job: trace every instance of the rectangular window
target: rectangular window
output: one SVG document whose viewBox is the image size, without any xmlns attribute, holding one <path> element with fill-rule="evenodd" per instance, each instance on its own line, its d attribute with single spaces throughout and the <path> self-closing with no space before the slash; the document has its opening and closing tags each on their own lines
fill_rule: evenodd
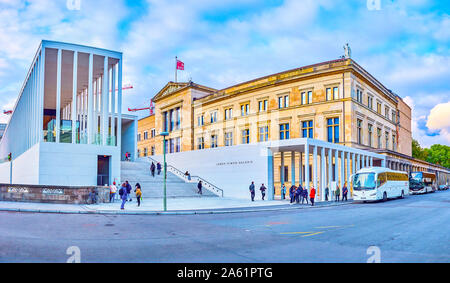
<svg viewBox="0 0 450 283">
<path fill-rule="evenodd" d="M 382 109 L 381 111 L 382 106 L 381 103 L 377 102 L 377 113 L 381 115 L 381 114 Z"/>
<path fill-rule="evenodd" d="M 267 111 L 268 101 L 269 100 L 263 100 L 258 102 L 258 106 L 259 112 L 262 112 Z"/>
<path fill-rule="evenodd" d="M 392 113 L 392 119 L 393 123 L 397 123 L 397 116 L 395 110 L 393 110 Z"/>
<path fill-rule="evenodd" d="M 146 157 L 147 157 L 148 153 L 148 149 L 146 148 L 144 148 L 144 151 L 143 156 Z"/>
<path fill-rule="evenodd" d="M 396 151 L 396 146 L 397 148 L 396 141 L 396 136 L 394 135 L 392 135 L 392 150 L 395 151 Z"/>
<path fill-rule="evenodd" d="M 198 126 L 203 126 L 204 124 L 204 117 L 205 116 L 201 115 L 199 116 L 198 117 Z"/>
<path fill-rule="evenodd" d="M 156 130 L 155 129 L 151 129 L 151 138 L 154 138 L 156 135 Z"/>
<path fill-rule="evenodd" d="M 381 138 L 382 134 L 382 130 L 379 128 L 377 128 L 377 143 L 378 149 L 381 149 L 382 147 L 382 142 Z"/>
<path fill-rule="evenodd" d="M 137 140 L 138 142 L 141 141 L 141 136 L 140 132 L 137 136 Z"/>
<path fill-rule="evenodd" d="M 389 110 L 391 110 L 387 107 L 385 107 L 385 116 L 388 120 L 389 118 Z"/>
<path fill-rule="evenodd" d="M 211 138 L 211 148 L 215 148 L 218 147 L 218 141 L 217 143 L 218 138 L 217 140 L 217 135 L 212 135 Z"/>
<path fill-rule="evenodd" d="M 314 138 L 313 135 L 313 121 L 311 120 L 307 121 L 303 121 L 302 124 L 302 137 L 305 138 Z"/>
<path fill-rule="evenodd" d="M 337 143 L 339 143 L 339 118 L 330 118 L 328 119 L 327 120 L 327 126 L 328 142 Z"/>
<path fill-rule="evenodd" d="M 200 149 L 204 149 L 204 137 L 200 137 L 199 139 L 198 137 L 197 144 L 198 144 L 197 148 Z"/>
<path fill-rule="evenodd" d="M 153 145 L 151 148 L 151 154 L 152 156 L 155 155 L 155 148 Z"/>
<path fill-rule="evenodd" d="M 389 147 L 389 132 L 386 131 L 385 134 L 385 148 L 388 149 Z"/>
<path fill-rule="evenodd" d="M 368 124 L 368 144 L 371 148 L 372 146 L 372 137 L 373 131 L 372 133 L 373 126 L 370 124 Z"/>
<path fill-rule="evenodd" d="M 301 103 L 302 105 L 307 104 L 307 99 L 306 92 L 302 92 L 301 95 Z"/>
<path fill-rule="evenodd" d="M 232 112 L 232 108 L 229 108 L 225 110 L 225 120 L 229 120 L 232 119 L 232 114 L 233 116 Z"/>
<path fill-rule="evenodd" d="M 233 132 L 229 132 L 225 133 L 225 146 L 232 146 L 233 144 Z"/>
<path fill-rule="evenodd" d="M 268 141 L 269 136 L 268 131 L 268 126 L 262 126 L 264 127 L 259 127 L 259 141 L 262 142 Z"/>
<path fill-rule="evenodd" d="M 249 113 L 249 104 L 245 104 L 241 105 L 241 116 L 247 116 Z"/>
<path fill-rule="evenodd" d="M 326 88 L 326 101 L 328 101 L 332 100 L 332 97 L 331 88 Z"/>
<path fill-rule="evenodd" d="M 373 109 L 373 97 L 369 96 L 368 99 L 368 107 L 369 109 Z"/>
<path fill-rule="evenodd" d="M 146 130 L 144 133 L 144 140 L 147 140 L 148 138 L 148 133 Z"/>
<path fill-rule="evenodd" d="M 213 123 L 217 122 L 217 111 L 213 111 L 212 113 L 211 111 L 211 123 Z"/>
<path fill-rule="evenodd" d="M 313 102 L 312 95 L 312 91 L 308 91 L 308 99 L 307 103 L 309 104 Z"/>
<path fill-rule="evenodd" d="M 289 131 L 289 123 L 284 123 L 286 124 L 280 124 L 280 140 L 285 140 L 290 138 Z"/>
<path fill-rule="evenodd" d="M 282 96 L 278 97 L 279 110 L 280 109 L 289 107 L 289 95 L 284 95 L 286 96 Z"/>
<path fill-rule="evenodd" d="M 250 142 L 250 140 L 249 129 L 246 129 L 242 131 L 242 144 L 249 144 Z"/>
<path fill-rule="evenodd" d="M 357 142 L 358 144 L 362 144 L 362 120 L 358 119 L 357 120 Z"/>
<path fill-rule="evenodd" d="M 339 96 L 339 89 L 338 87 L 334 87 L 333 90 L 333 99 L 337 99 L 341 98 Z"/>
</svg>

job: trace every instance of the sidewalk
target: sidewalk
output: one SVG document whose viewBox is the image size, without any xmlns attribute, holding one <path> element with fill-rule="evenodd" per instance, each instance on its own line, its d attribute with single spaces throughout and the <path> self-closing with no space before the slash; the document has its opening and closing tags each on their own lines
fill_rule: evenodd
<svg viewBox="0 0 450 283">
<path fill-rule="evenodd" d="M 269 211 L 303 209 L 318 207 L 338 206 L 352 203 L 352 201 L 344 202 L 322 202 L 316 203 L 314 207 L 304 204 L 295 204 L 291 205 L 288 200 L 280 200 L 268 201 L 256 200 L 252 203 L 250 200 L 229 198 L 217 198 L 206 197 L 202 198 L 171 198 L 167 199 L 167 211 L 163 212 L 163 199 L 145 199 L 141 202 L 141 206 L 138 208 L 135 197 L 132 202 L 127 202 L 125 206 L 125 210 L 120 210 L 121 201 L 117 200 L 113 203 L 109 203 L 94 205 L 59 204 L 37 203 L 9 202 L 0 202 L 0 211 L 21 212 L 56 213 L 73 214 L 97 214 L 160 215 L 176 215 L 230 213 Z"/>
</svg>

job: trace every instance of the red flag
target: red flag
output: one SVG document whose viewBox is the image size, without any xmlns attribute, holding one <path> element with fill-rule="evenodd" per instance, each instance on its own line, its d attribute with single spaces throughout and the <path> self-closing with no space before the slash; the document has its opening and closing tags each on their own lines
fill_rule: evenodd
<svg viewBox="0 0 450 283">
<path fill-rule="evenodd" d="M 178 60 L 177 60 L 176 64 L 177 62 L 176 69 L 179 70 L 184 70 L 184 63 L 182 61 Z"/>
</svg>

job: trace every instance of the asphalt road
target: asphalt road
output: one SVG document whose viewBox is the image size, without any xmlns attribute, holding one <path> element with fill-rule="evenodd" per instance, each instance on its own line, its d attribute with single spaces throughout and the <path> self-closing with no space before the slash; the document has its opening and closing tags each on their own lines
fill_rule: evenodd
<svg viewBox="0 0 450 283">
<path fill-rule="evenodd" d="M 412 196 L 383 203 L 354 204 L 343 206 L 274 212 L 239 213 L 210 215 L 158 216 L 142 216 L 74 215 L 0 212 L 0 262 L 64 262 L 78 255 L 81 262 L 235 262 L 239 263 L 290 262 L 366 262 L 374 259 L 383 262 L 450 262 L 450 190 L 424 195 Z M 75 247 L 75 253 L 67 252 L 70 247 Z"/>
</svg>

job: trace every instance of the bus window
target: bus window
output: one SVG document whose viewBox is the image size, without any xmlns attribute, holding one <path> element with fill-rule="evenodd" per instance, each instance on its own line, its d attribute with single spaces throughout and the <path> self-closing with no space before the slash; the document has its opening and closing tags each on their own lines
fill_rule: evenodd
<svg viewBox="0 0 450 283">
<path fill-rule="evenodd" d="M 375 173 L 359 173 L 354 176 L 353 181 L 353 189 L 356 190 L 371 190 L 375 189 Z"/>
<path fill-rule="evenodd" d="M 378 173 L 377 182 L 377 187 L 379 187 L 386 183 L 387 179 L 387 177 L 386 173 L 380 173 L 379 175 Z"/>
</svg>

